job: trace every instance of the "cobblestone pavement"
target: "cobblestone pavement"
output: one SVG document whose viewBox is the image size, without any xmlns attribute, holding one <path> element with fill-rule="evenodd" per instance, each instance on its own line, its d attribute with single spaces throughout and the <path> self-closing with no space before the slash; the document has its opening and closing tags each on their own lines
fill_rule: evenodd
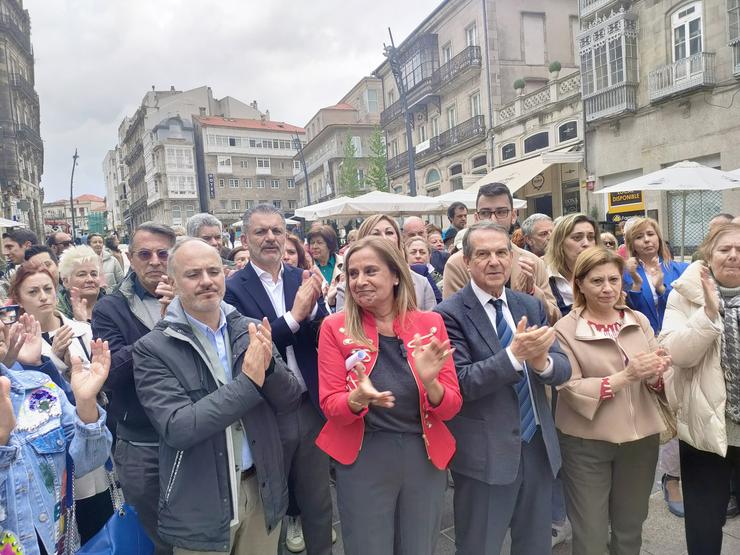
<svg viewBox="0 0 740 555">
<path fill-rule="evenodd" d="M 643 544 L 642 553 L 649 555 L 683 555 L 687 553 L 684 536 L 683 520 L 676 517 L 669 513 L 663 500 L 661 491 L 656 483 L 656 487 L 651 497 L 649 515 L 643 530 Z M 453 489 L 449 488 L 445 497 L 445 508 L 442 521 L 442 528 L 435 555 L 451 555 L 455 554 L 454 545 L 454 534 L 452 504 Z M 736 555 L 740 553 L 740 516 L 728 521 L 724 529 L 723 555 Z M 335 511 L 335 528 L 339 537 L 333 551 L 333 555 L 345 555 L 342 544 L 340 525 Z M 570 555 L 571 549 L 569 542 L 558 546 L 553 551 L 554 555 Z M 509 554 L 509 546 L 505 545 L 502 554 Z M 284 549 L 282 555 L 290 555 L 288 551 Z"/>
</svg>

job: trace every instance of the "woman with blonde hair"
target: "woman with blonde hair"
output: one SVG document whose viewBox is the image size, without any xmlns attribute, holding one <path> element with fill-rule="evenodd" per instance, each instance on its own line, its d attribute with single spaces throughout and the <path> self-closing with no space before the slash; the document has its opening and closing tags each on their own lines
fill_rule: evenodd
<svg viewBox="0 0 740 555">
<path fill-rule="evenodd" d="M 345 550 L 354 555 L 416 555 L 433 553 L 440 526 L 444 492 L 447 481 L 446 468 L 455 451 L 455 440 L 444 423 L 459 411 L 462 402 L 446 330 L 440 314 L 417 311 L 411 273 L 398 248 L 389 241 L 367 236 L 352 244 L 346 253 L 344 273 L 349 292 L 343 312 L 331 315 L 324 320 L 319 338 L 319 402 L 327 421 L 315 443 L 336 461 L 336 491 Z M 362 361 L 351 365 L 353 356 Z"/>
<path fill-rule="evenodd" d="M 609 552 L 613 554 L 640 554 L 643 523 L 647 517 L 658 454 L 660 432 L 666 428 L 654 397 L 659 395 L 665 398 L 663 377 L 670 367 L 670 357 L 658 345 L 646 316 L 625 306 L 622 285 L 624 261 L 619 254 L 601 247 L 591 247 L 578 256 L 572 272 L 574 304 L 571 312 L 554 325 L 558 341 L 570 360 L 572 371 L 571 380 L 559 387 L 555 421 L 559 431 L 563 464 L 561 473 L 565 489 L 567 512 L 573 528 L 573 555 L 586 555 Z"/>
<path fill-rule="evenodd" d="M 575 213 L 563 217 L 556 223 L 545 252 L 544 259 L 549 275 L 550 286 L 562 317 L 570 312 L 573 302 L 572 274 L 575 263 L 580 253 L 589 248 L 601 244 L 600 234 L 596 223 L 591 217 L 581 213 Z"/>
<path fill-rule="evenodd" d="M 401 242 L 401 232 L 395 219 L 383 214 L 376 214 L 363 221 L 358 231 L 358 240 L 370 236 L 377 236 L 389 240 L 398 250 L 403 258 L 403 250 Z M 415 294 L 415 302 L 418 309 L 426 311 L 433 309 L 437 304 L 433 289 L 426 278 L 415 273 L 411 273 L 411 277 Z M 346 283 L 339 283 L 336 290 L 336 311 L 341 311 L 344 304 Z"/>
</svg>

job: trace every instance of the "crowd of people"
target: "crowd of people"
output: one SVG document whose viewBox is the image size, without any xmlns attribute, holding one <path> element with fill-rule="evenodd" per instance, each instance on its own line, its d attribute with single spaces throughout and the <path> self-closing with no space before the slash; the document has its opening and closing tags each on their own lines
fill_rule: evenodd
<svg viewBox="0 0 740 555">
<path fill-rule="evenodd" d="M 513 554 L 549 554 L 555 544 L 570 538 L 574 555 L 638 554 L 657 467 L 669 511 L 684 519 L 689 554 L 720 554 L 724 521 L 737 513 L 736 487 L 740 476 L 740 220 L 718 214 L 693 262 L 675 261 L 656 220 L 640 217 L 628 219 L 619 239 L 579 212 L 554 219 L 535 213 L 520 223 L 508 187 L 494 182 L 480 188 L 472 215 L 463 203 L 450 205 L 446 230 L 415 217 L 370 216 L 341 243 L 333 225 L 317 223 L 302 237 L 289 231 L 282 212 L 268 204 L 247 210 L 237 242 L 211 214 L 195 214 L 181 230 L 150 221 L 134 229 L 124 258 L 117 237 L 91 234 L 78 246 L 67 233 L 52 233 L 43 245 L 32 232 L 19 227 L 2 235 L 7 264 L 0 281 L 0 514 L 3 541 L 18 553 L 51 555 L 64 552 L 70 526 L 75 526 L 83 544 L 101 530 L 113 513 L 106 462 L 112 458 L 119 485 L 159 555 L 220 553 L 272 555 L 282 550 L 330 555 L 334 541 L 331 488 L 333 481 L 345 553 L 352 555 L 432 555 L 439 535 L 445 490 L 454 486 L 455 543 L 458 555 L 499 553 L 508 532 Z M 65 507 L 74 505 L 77 522 L 65 518 Z M 74 481 L 72 499 L 64 483 Z"/>
</svg>

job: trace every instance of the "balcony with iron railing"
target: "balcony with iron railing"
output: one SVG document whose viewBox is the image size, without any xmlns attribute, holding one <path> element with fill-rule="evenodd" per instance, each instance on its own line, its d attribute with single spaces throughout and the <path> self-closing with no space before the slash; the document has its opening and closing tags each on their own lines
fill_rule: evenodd
<svg viewBox="0 0 740 555">
<path fill-rule="evenodd" d="M 380 121 L 381 127 L 386 127 L 397 118 L 402 115 L 403 109 L 401 101 L 397 100 L 398 101 L 393 102 L 390 106 L 382 111 L 380 117 Z"/>
<path fill-rule="evenodd" d="M 446 154 L 458 151 L 478 142 L 484 138 L 486 132 L 485 119 L 483 115 L 478 115 L 416 146 L 416 152 L 414 156 L 415 163 L 419 166 L 425 165 Z M 387 173 L 391 178 L 408 172 L 407 153 L 405 152 L 388 160 L 386 166 Z M 420 148 L 423 144 L 424 149 Z"/>
<path fill-rule="evenodd" d="M 587 122 L 593 121 L 603 118 L 615 116 L 627 112 L 632 112 L 636 111 L 637 105 L 637 83 L 627 82 L 622 82 L 583 96 L 584 108 Z"/>
<path fill-rule="evenodd" d="M 22 75 L 18 73 L 12 73 L 10 80 L 11 86 L 23 94 L 30 100 L 36 104 L 39 102 L 38 95 L 34 89 L 33 85 Z"/>
<path fill-rule="evenodd" d="M 580 17 L 585 18 L 591 16 L 599 11 L 609 7 L 611 5 L 617 3 L 617 0 L 579 0 L 580 10 Z"/>
<path fill-rule="evenodd" d="M 716 84 L 715 54 L 708 52 L 698 52 L 698 53 L 657 68 L 648 74 L 648 82 L 649 98 L 652 103 L 693 89 L 712 86 Z"/>
<path fill-rule="evenodd" d="M 133 148 L 128 152 L 124 158 L 125 163 L 129 166 L 133 165 L 134 160 L 143 153 L 143 146 L 142 142 L 136 142 Z"/>
<path fill-rule="evenodd" d="M 443 92 L 451 88 L 461 81 L 464 76 L 475 71 L 480 71 L 482 63 L 481 49 L 480 46 L 469 46 L 452 58 L 433 73 L 432 78 L 432 86 L 435 92 Z"/>
<path fill-rule="evenodd" d="M 25 32 L 8 14 L 0 14 L 0 31 L 8 34 L 19 44 L 26 54 L 32 57 L 33 53 L 32 47 L 30 39 L 30 34 Z"/>
<path fill-rule="evenodd" d="M 31 145 L 40 150 L 43 150 L 43 142 L 39 134 L 36 130 L 29 126 L 25 124 L 20 124 L 18 129 L 18 133 L 19 137 L 29 142 Z"/>
</svg>

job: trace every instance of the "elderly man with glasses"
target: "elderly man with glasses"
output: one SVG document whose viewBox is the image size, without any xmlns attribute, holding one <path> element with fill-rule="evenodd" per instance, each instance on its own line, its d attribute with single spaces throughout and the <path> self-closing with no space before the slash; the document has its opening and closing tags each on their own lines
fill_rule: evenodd
<svg viewBox="0 0 740 555">
<path fill-rule="evenodd" d="M 155 545 L 155 552 L 159 555 L 171 553 L 172 549 L 157 536 L 157 507 L 159 487 L 159 461 L 158 448 L 159 436 L 143 409 L 136 392 L 134 380 L 133 347 L 136 341 L 151 331 L 163 317 L 169 303 L 174 295 L 167 273 L 169 249 L 175 245 L 175 233 L 171 228 L 151 221 L 138 226 L 133 235 L 127 255 L 132 269 L 115 292 L 102 298 L 96 303 L 92 315 L 93 336 L 108 341 L 112 358 L 110 372 L 104 388 L 113 394 L 108 413 L 116 420 L 117 439 L 114 458 L 126 500 L 136 508 L 142 524 Z"/>
</svg>

